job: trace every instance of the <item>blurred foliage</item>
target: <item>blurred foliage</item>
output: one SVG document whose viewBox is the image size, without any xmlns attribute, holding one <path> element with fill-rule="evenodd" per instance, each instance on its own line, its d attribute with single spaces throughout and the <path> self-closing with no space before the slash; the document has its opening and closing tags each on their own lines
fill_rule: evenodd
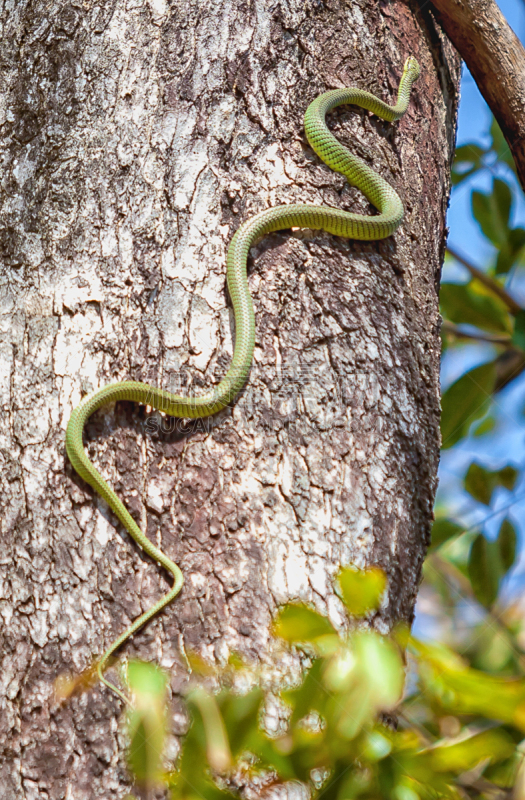
<svg viewBox="0 0 525 800">
<path fill-rule="evenodd" d="M 442 417 L 441 422 L 442 448 L 447 449 L 457 443 L 468 435 L 472 423 L 486 416 L 491 407 L 492 395 L 495 385 L 496 371 L 494 363 L 489 362 L 469 370 L 453 383 L 444 393 L 442 397 Z"/>
<path fill-rule="evenodd" d="M 166 733 L 166 708 L 168 676 L 156 666 L 134 660 L 129 663 L 127 670 L 127 683 L 134 701 L 128 713 L 128 725 L 129 745 L 127 754 L 129 767 L 137 783 L 149 793 L 162 779 L 162 756 Z"/>
<path fill-rule="evenodd" d="M 415 640 L 402 626 L 389 637 L 351 625 L 350 633 L 337 632 L 330 621 L 305 605 L 291 603 L 281 609 L 274 623 L 274 635 L 303 656 L 303 678 L 266 696 L 261 689 L 261 674 L 234 657 L 226 668 L 194 670 L 185 698 L 190 723 L 176 764 L 167 767 L 161 779 L 172 800 L 227 800 L 250 788 L 253 795 L 292 781 L 304 784 L 310 796 L 338 800 L 391 798 L 398 800 L 437 798 L 505 798 L 516 784 L 522 763 L 525 732 L 525 679 L 520 676 L 521 658 L 502 675 L 480 670 L 448 647 Z M 159 761 L 166 728 L 164 715 L 165 685 L 156 666 L 135 663 L 131 686 L 135 706 L 128 714 L 131 741 L 129 765 L 140 786 L 159 785 Z M 348 615 L 354 615 L 354 599 L 361 594 L 369 599 L 362 613 L 370 620 L 385 588 L 385 579 L 376 568 L 362 572 L 347 567 L 337 577 Z M 277 707 L 282 721 L 277 730 L 266 722 Z M 158 732 L 151 727 L 157 714 Z"/>
<path fill-rule="evenodd" d="M 499 513 L 501 496 L 507 495 L 509 509 L 520 495 L 521 470 L 513 463 L 485 464 L 478 456 L 467 461 L 461 481 L 467 514 L 475 510 L 484 521 L 472 527 L 445 504 L 437 510 L 428 557 L 424 567 L 423 595 L 432 599 L 432 617 L 440 624 L 440 645 L 415 639 L 402 626 L 387 638 L 373 630 L 372 620 L 386 589 L 386 578 L 380 570 L 343 569 L 334 588 L 350 619 L 349 633 L 337 632 L 330 620 L 302 604 L 282 607 L 274 623 L 273 634 L 302 657 L 303 675 L 293 684 L 264 692 L 262 674 L 233 657 L 225 669 L 212 668 L 189 654 L 193 673 L 185 699 L 189 723 L 177 763 L 160 765 L 167 728 L 164 710 L 166 685 L 155 668 L 146 665 L 130 671 L 130 688 L 136 701 L 129 715 L 129 766 L 139 788 L 163 785 L 172 800 L 225 799 L 238 794 L 251 797 L 291 781 L 302 783 L 310 796 L 331 800 L 413 800 L 435 798 L 486 800 L 525 800 L 525 630 L 519 603 L 507 597 L 508 575 L 517 562 L 518 535 L 509 513 Z M 493 253 L 485 266 L 475 264 L 466 247 L 463 253 L 448 252 L 447 260 L 466 281 L 442 283 L 443 349 L 461 365 L 463 348 L 474 343 L 486 354 L 482 364 L 464 370 L 442 395 L 442 437 L 444 450 L 498 434 L 498 391 L 517 380 L 525 368 L 525 312 L 509 286 L 525 262 L 525 230 L 512 224 L 517 189 L 512 158 L 497 124 L 492 122 L 488 146 L 466 145 L 457 149 L 452 176 L 454 186 L 464 187 L 482 173 L 492 172 L 490 191 L 471 190 L 472 213 Z M 279 725 L 268 724 L 278 714 Z"/>
<path fill-rule="evenodd" d="M 525 230 L 512 224 L 517 194 L 520 190 L 516 180 L 514 163 L 497 123 L 492 120 L 487 146 L 468 144 L 457 149 L 452 174 L 453 185 L 466 187 L 469 181 L 484 174 L 492 175 L 490 191 L 471 190 L 472 213 L 492 253 L 484 268 L 476 264 L 468 253 L 448 252 L 447 259 L 458 271 L 465 270 L 466 283 L 445 282 L 441 291 L 441 309 L 444 320 L 443 337 L 447 358 L 455 357 L 459 366 L 464 346 L 476 344 L 485 355 L 484 363 L 464 371 L 445 391 L 442 398 L 442 448 L 448 449 L 465 442 L 469 437 L 497 436 L 499 413 L 498 391 L 519 379 L 525 367 L 525 312 L 510 289 L 510 284 L 525 263 Z M 427 581 L 454 616 L 465 598 L 489 610 L 498 602 L 505 578 L 516 561 L 517 533 L 511 519 L 503 519 L 496 537 L 491 526 L 503 491 L 508 494 L 511 507 L 514 498 L 519 497 L 520 471 L 514 464 L 486 465 L 477 458 L 466 464 L 463 480 L 466 513 L 485 508 L 489 532 L 482 523 L 475 529 L 454 518 L 449 509 L 439 507 L 432 533 L 432 545 L 426 571 Z"/>
</svg>

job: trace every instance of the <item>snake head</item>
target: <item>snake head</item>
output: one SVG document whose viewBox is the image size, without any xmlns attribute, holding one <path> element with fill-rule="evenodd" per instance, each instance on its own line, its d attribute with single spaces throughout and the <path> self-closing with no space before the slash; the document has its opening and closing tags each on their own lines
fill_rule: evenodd
<svg viewBox="0 0 525 800">
<path fill-rule="evenodd" d="M 418 78 L 420 74 L 420 67 L 418 62 L 415 57 L 409 56 L 406 60 L 404 67 L 403 73 L 403 77 L 408 78 L 412 82 Z"/>
</svg>

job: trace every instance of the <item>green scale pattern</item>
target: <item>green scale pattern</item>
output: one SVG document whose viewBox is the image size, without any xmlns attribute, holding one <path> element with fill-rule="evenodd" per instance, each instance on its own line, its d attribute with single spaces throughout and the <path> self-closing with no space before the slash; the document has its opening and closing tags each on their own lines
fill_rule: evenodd
<svg viewBox="0 0 525 800">
<path fill-rule="evenodd" d="M 72 412 L 66 431 L 66 448 L 69 459 L 77 473 L 101 495 L 140 547 L 173 576 L 173 586 L 166 595 L 136 620 L 111 644 L 98 663 L 98 673 L 101 680 L 128 704 L 128 699 L 120 690 L 104 678 L 103 672 L 111 656 L 125 641 L 176 597 L 182 587 L 183 579 L 180 569 L 145 536 L 122 503 L 86 455 L 83 445 L 83 431 L 85 423 L 92 413 L 105 404 L 125 400 L 149 405 L 172 416 L 183 418 L 195 418 L 213 415 L 230 404 L 246 382 L 252 362 L 255 339 L 255 317 L 247 280 L 247 259 L 250 247 L 259 237 L 270 232 L 295 227 L 320 229 L 342 237 L 365 240 L 378 240 L 390 236 L 402 222 L 404 211 L 401 199 L 391 186 L 360 159 L 338 142 L 324 123 L 326 114 L 338 105 L 353 104 L 365 108 L 386 121 L 395 121 L 402 117 L 408 106 L 412 84 L 420 74 L 416 58 L 409 57 L 405 63 L 395 106 L 390 106 L 368 92 L 355 88 L 328 91 L 315 99 L 305 113 L 305 132 L 310 145 L 325 164 L 346 177 L 349 183 L 359 188 L 380 213 L 373 218 L 328 207 L 300 204 L 275 207 L 263 211 L 241 225 L 231 240 L 227 256 L 227 284 L 233 307 L 236 327 L 234 354 L 229 370 L 217 386 L 201 396 L 189 397 L 175 395 L 144 383 L 128 381 L 108 385 L 87 395 Z"/>
</svg>

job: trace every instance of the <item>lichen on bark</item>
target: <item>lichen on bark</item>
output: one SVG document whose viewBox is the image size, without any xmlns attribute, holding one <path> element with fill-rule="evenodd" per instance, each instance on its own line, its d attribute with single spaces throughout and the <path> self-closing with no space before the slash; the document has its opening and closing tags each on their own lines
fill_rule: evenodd
<svg viewBox="0 0 525 800">
<path fill-rule="evenodd" d="M 226 247 L 238 224 L 263 207 L 298 201 L 329 204 L 371 214 L 363 197 L 318 161 L 305 142 L 302 121 L 308 102 L 325 89 L 354 84 L 393 101 L 404 60 L 411 52 L 423 67 L 407 115 L 394 127 L 356 109 L 338 109 L 328 123 L 342 141 L 393 183 L 405 202 L 407 220 L 391 240 L 350 243 L 321 233 L 285 232 L 268 236 L 251 250 L 250 279 L 257 319 L 257 344 L 250 384 L 232 408 L 203 423 L 180 423 L 127 403 L 101 410 L 87 425 L 87 446 L 94 460 L 151 538 L 182 567 L 186 582 L 180 598 L 125 649 L 169 668 L 175 698 L 187 679 L 184 652 L 191 648 L 222 664 L 232 650 L 268 660 L 269 622 L 277 604 L 293 598 L 312 603 L 339 625 L 344 619 L 330 581 L 341 564 L 380 564 L 389 576 L 389 596 L 371 624 L 385 632 L 397 619 L 411 619 L 430 523 L 439 445 L 438 327 L 437 286 L 443 250 L 459 71 L 457 55 L 435 28 L 431 16 L 405 3 L 231 0 L 115 0 L 108 4 L 30 0 L 0 4 L 0 241 L 1 275 L 0 390 L 1 516 L 0 603 L 2 648 L 1 775 L 4 800 L 122 798 L 127 790 L 118 730 L 118 701 L 98 688 L 60 707 L 53 700 L 53 681 L 62 671 L 81 672 L 131 620 L 166 591 L 166 575 L 141 555 L 104 506 L 74 474 L 66 461 L 63 438 L 69 414 L 84 392 L 127 377 L 188 391 L 212 384 L 227 366 L 232 350 L 233 324 L 224 281 Z M 174 728 L 181 711 L 174 699 Z"/>
</svg>

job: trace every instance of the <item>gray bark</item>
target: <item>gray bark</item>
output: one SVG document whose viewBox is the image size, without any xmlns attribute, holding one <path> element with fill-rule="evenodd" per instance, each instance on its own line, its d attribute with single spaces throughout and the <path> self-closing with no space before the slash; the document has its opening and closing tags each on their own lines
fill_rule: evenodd
<svg viewBox="0 0 525 800">
<path fill-rule="evenodd" d="M 152 539 L 181 566 L 187 582 L 179 599 L 124 649 L 170 669 L 176 730 L 177 696 L 188 677 L 184 654 L 190 647 L 221 664 L 234 649 L 251 658 L 271 659 L 268 626 L 277 604 L 294 598 L 312 603 L 340 626 L 345 621 L 331 581 L 340 564 L 380 564 L 389 576 L 388 598 L 370 624 L 386 632 L 397 619 L 411 620 L 431 519 L 439 447 L 439 323 L 436 292 L 443 251 L 459 74 L 459 59 L 426 12 L 402 3 L 332 0 L 117 0 L 104 4 L 42 0 L 5 0 L 0 6 L 0 110 L 1 402 L 0 432 L 2 493 L 0 778 L 4 800 L 122 798 L 128 787 L 118 736 L 119 700 L 98 687 L 60 707 L 53 699 L 54 678 L 67 671 L 77 674 L 167 588 L 167 577 L 140 553 L 104 506 L 71 470 L 64 452 L 64 431 L 71 410 L 85 392 L 115 380 L 136 378 L 172 389 L 208 386 L 225 370 L 232 350 L 232 320 L 225 288 L 225 252 L 239 223 L 267 206 L 298 201 L 329 204 L 370 214 L 365 198 L 317 160 L 305 142 L 302 120 L 309 101 L 328 88 L 355 84 L 393 102 L 405 57 L 414 53 L 423 68 L 407 114 L 396 127 L 347 107 L 331 114 L 330 125 L 343 142 L 391 181 L 404 199 L 407 219 L 393 238 L 382 242 L 348 242 L 321 233 L 285 232 L 266 237 L 252 252 L 250 282 L 258 321 L 254 370 L 245 393 L 232 408 L 201 424 L 180 424 L 128 403 L 102 409 L 87 425 L 88 448 L 96 463 Z"/>
</svg>

